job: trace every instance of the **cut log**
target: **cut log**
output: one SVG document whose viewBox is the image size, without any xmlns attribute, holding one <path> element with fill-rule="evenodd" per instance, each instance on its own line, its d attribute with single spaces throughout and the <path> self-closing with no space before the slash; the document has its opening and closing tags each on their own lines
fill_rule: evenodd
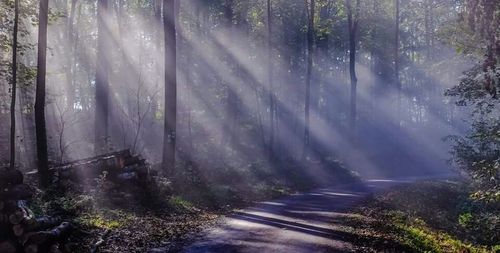
<svg viewBox="0 0 500 253">
<path fill-rule="evenodd" d="M 24 252 L 27 253 L 38 253 L 38 250 L 39 248 L 37 244 L 29 244 L 24 247 Z"/>
<path fill-rule="evenodd" d="M 91 253 L 97 253 L 100 246 L 102 246 L 105 242 L 106 238 L 109 234 L 111 232 L 110 230 L 106 230 L 99 238 L 95 244 L 93 246 L 91 250 Z"/>
<path fill-rule="evenodd" d="M 24 201 L 18 201 L 18 204 L 16 208 L 12 211 L 8 217 L 8 221 L 13 225 L 21 224 L 21 222 L 33 219 L 34 215 L 32 211 L 28 208 L 26 202 Z"/>
<path fill-rule="evenodd" d="M 61 251 L 59 243 L 54 243 L 56 244 L 52 244 L 49 248 L 49 253 L 62 253 L 62 251 Z"/>
<path fill-rule="evenodd" d="M 16 245 L 13 241 L 7 240 L 5 241 L 0 241 L 0 252 L 5 253 L 15 253 L 17 252 Z"/>
<path fill-rule="evenodd" d="M 55 217 L 46 216 L 42 217 L 36 218 L 25 220 L 25 222 L 13 226 L 13 231 L 16 236 L 19 237 L 28 232 L 34 231 L 37 230 L 41 230 L 56 226 L 61 223 L 62 219 L 58 217 Z"/>
<path fill-rule="evenodd" d="M 137 164 L 142 165 L 147 161 L 140 156 L 131 156 L 133 157 L 126 158 L 123 165 L 128 166 Z"/>
<path fill-rule="evenodd" d="M 69 222 L 63 222 L 58 226 L 54 228 L 51 230 L 28 233 L 25 240 L 23 240 L 25 245 L 26 244 L 35 244 L 39 245 L 44 243 L 56 241 L 60 239 L 70 231 L 71 225 Z"/>
<path fill-rule="evenodd" d="M 138 156 L 131 156 L 129 149 L 117 152 L 111 153 L 95 157 L 79 160 L 52 167 L 50 170 L 57 173 L 61 179 L 70 179 L 75 181 L 79 181 L 91 178 L 94 178 L 100 175 L 106 170 L 112 177 L 117 174 L 128 164 L 133 164 L 141 161 L 142 159 Z"/>
<path fill-rule="evenodd" d="M 0 192 L 0 199 L 7 200 L 28 200 L 32 198 L 34 193 L 32 189 L 28 185 L 24 184 L 21 184 L 17 185 L 11 186 L 7 188 Z"/>
<path fill-rule="evenodd" d="M 4 211 L 14 208 L 16 205 L 17 207 L 17 202 L 13 200 L 2 200 L 4 201 L 0 201 L 0 211 Z"/>
<path fill-rule="evenodd" d="M 122 173 L 117 175 L 117 181 L 124 182 L 133 182 L 138 179 L 138 174 L 135 172 L 130 172 L 128 173 Z"/>
<path fill-rule="evenodd" d="M 13 170 L 9 168 L 0 168 L 0 188 L 2 189 L 10 185 L 15 185 L 22 184 L 23 182 L 23 174 L 18 170 Z"/>
<path fill-rule="evenodd" d="M 97 161 L 110 159 L 113 158 L 117 157 L 121 157 L 125 159 L 132 156 L 129 149 L 125 149 L 127 150 L 123 150 L 115 152 L 105 154 L 93 157 L 77 160 L 65 163 L 60 165 L 54 166 L 50 169 L 58 169 L 62 168 L 75 166 L 80 164 L 84 164 L 93 163 Z"/>
</svg>

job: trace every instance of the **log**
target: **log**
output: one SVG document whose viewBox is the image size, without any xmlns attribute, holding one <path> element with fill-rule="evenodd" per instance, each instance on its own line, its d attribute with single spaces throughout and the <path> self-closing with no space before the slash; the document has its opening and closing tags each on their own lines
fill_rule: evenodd
<svg viewBox="0 0 500 253">
<path fill-rule="evenodd" d="M 15 243 L 13 241 L 7 240 L 5 241 L 0 241 L 0 252 L 5 253 L 15 253 L 17 252 L 17 248 Z"/>
<path fill-rule="evenodd" d="M 54 243 L 56 244 L 52 244 L 49 248 L 49 253 L 62 253 L 62 251 L 61 251 L 59 243 Z"/>
<path fill-rule="evenodd" d="M 38 252 L 38 248 L 39 248 L 37 244 L 29 244 L 24 247 L 24 252 L 27 253 L 36 253 Z"/>
<path fill-rule="evenodd" d="M 14 225 L 12 228 L 15 236 L 19 237 L 28 232 L 29 232 L 37 230 L 41 230 L 56 226 L 61 223 L 62 219 L 59 217 L 55 217 L 45 216 L 43 217 L 35 218 L 27 220 L 21 224 Z"/>
<path fill-rule="evenodd" d="M 97 161 L 104 160 L 116 157 L 121 157 L 126 158 L 131 156 L 130 149 L 125 149 L 127 150 L 123 150 L 115 152 L 105 154 L 93 157 L 77 160 L 58 165 L 52 167 L 51 169 L 59 169 L 84 164 L 93 163 Z"/>
<path fill-rule="evenodd" d="M 8 217 L 8 221 L 13 225 L 15 225 L 19 224 L 24 221 L 28 220 L 33 219 L 34 215 L 32 211 L 28 208 L 26 202 L 24 201 L 18 201 L 18 204 L 16 208 L 12 211 Z"/>
<path fill-rule="evenodd" d="M 20 185 L 15 185 L 7 188 L 0 192 L 0 199 L 7 200 L 28 200 L 32 198 L 34 194 L 32 188 L 25 184 L 18 184 Z"/>
<path fill-rule="evenodd" d="M 106 238 L 109 234 L 111 232 L 110 230 L 106 230 L 99 238 L 96 242 L 91 249 L 91 253 L 97 253 L 100 246 L 102 246 L 105 242 Z"/>
<path fill-rule="evenodd" d="M 133 157 L 126 158 L 124 162 L 124 167 L 127 166 L 133 165 L 137 164 L 142 165 L 147 161 L 140 156 L 131 156 Z"/>
<path fill-rule="evenodd" d="M 0 201 L 0 211 L 4 211 L 14 208 L 16 205 L 17 207 L 17 202 L 13 200 L 2 200 L 4 201 Z"/>
<path fill-rule="evenodd" d="M 71 228 L 71 224 L 68 222 L 63 222 L 58 226 L 52 229 L 53 230 L 34 232 L 26 234 L 26 236 L 24 240 L 23 239 L 24 244 L 35 244 L 39 245 L 44 243 L 56 241 L 60 239 L 60 238 L 68 233 Z"/>
<path fill-rule="evenodd" d="M 55 167 L 51 170 L 56 170 L 59 175 L 59 179 L 68 179 L 76 181 L 79 181 L 91 178 L 94 178 L 100 175 L 105 171 L 107 171 L 110 177 L 115 177 L 128 163 L 132 164 L 136 162 L 141 162 L 142 159 L 131 157 L 133 158 L 126 157 L 121 154 L 113 154 L 115 155 L 101 157 L 94 159 L 89 160 L 82 163 L 78 162 L 69 164 L 61 167 Z M 129 153 L 125 152 L 125 155 L 129 156 Z"/>
<path fill-rule="evenodd" d="M 18 170 L 13 170 L 9 168 L 0 168 L 0 188 L 2 189 L 10 185 L 15 185 L 22 184 L 23 182 L 23 173 Z"/>
<path fill-rule="evenodd" d="M 122 173 L 117 175 L 117 181 L 125 183 L 131 182 L 135 182 L 138 178 L 138 174 L 135 172 L 130 172 L 126 173 Z"/>
</svg>

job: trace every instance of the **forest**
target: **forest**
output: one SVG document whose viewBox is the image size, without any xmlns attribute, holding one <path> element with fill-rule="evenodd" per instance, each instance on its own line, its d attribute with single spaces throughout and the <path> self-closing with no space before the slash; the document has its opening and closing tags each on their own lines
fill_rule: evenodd
<svg viewBox="0 0 500 253">
<path fill-rule="evenodd" d="M 500 252 L 500 2 L 494 0 L 49 0 L 0 0 L 0 253 L 154 252 Z"/>
</svg>

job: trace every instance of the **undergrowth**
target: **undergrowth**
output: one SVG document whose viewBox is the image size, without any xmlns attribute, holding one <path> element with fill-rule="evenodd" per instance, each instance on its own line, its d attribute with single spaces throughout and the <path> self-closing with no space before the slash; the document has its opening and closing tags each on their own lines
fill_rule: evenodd
<svg viewBox="0 0 500 253">
<path fill-rule="evenodd" d="M 490 205 L 486 207 L 470 198 L 469 189 L 461 182 L 447 182 L 427 181 L 409 185 L 399 186 L 377 195 L 357 211 L 372 221 L 369 225 L 369 229 L 374 233 L 381 234 L 385 237 L 391 238 L 408 251 L 415 252 L 424 252 L 449 253 L 464 252 L 477 253 L 500 252 L 499 222 L 500 215 L 497 208 Z"/>
</svg>

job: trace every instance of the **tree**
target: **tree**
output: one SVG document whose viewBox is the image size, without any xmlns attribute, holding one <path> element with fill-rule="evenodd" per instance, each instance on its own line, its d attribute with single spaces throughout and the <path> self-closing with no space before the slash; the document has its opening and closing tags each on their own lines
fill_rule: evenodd
<svg viewBox="0 0 500 253">
<path fill-rule="evenodd" d="M 274 131 L 275 125 L 274 121 L 275 109 L 275 98 L 273 80 L 273 75 L 272 40 L 272 21 L 271 17 L 272 13 L 271 12 L 272 8 L 271 4 L 271 0 L 267 0 L 267 39 L 268 61 L 268 76 L 269 98 L 270 108 L 269 112 L 270 132 L 269 151 L 270 159 L 273 160 L 274 158 L 274 135 L 275 135 Z"/>
<path fill-rule="evenodd" d="M 357 87 L 356 64 L 356 35 L 358 27 L 359 19 L 360 0 L 356 0 L 355 10 L 353 12 L 352 0 L 346 0 L 347 15 L 348 23 L 349 45 L 349 65 L 351 88 L 350 113 L 350 127 L 353 132 L 355 128 L 356 119 L 357 115 L 357 103 L 356 99 L 357 95 Z"/>
<path fill-rule="evenodd" d="M 39 17 L 38 46 L 37 72 L 36 87 L 35 116 L 35 125 L 37 149 L 38 169 L 42 186 L 48 186 L 50 180 L 48 172 L 48 161 L 47 138 L 45 116 L 45 103 L 46 93 L 45 89 L 46 85 L 45 78 L 46 80 L 46 60 L 47 38 L 48 12 L 48 8 L 49 0 L 40 0 Z"/>
<path fill-rule="evenodd" d="M 10 168 L 14 170 L 16 159 L 15 148 L 16 130 L 15 107 L 16 103 L 17 83 L 17 60 L 18 38 L 19 12 L 19 0 L 15 0 L 14 13 L 15 17 L 14 18 L 13 37 L 12 52 L 12 89 L 11 87 L 12 95 L 10 109 L 10 117 L 11 121 L 10 134 Z"/>
<path fill-rule="evenodd" d="M 395 85 L 397 89 L 397 100 L 398 120 L 400 120 L 401 114 L 400 116 L 401 110 L 401 92 L 402 87 L 401 86 L 399 74 L 400 70 L 399 71 L 400 66 L 399 59 L 400 29 L 400 0 L 395 0 L 395 32 L 394 53 L 394 61 Z"/>
<path fill-rule="evenodd" d="M 106 150 L 108 139 L 108 126 L 109 104 L 109 73 L 110 65 L 109 28 L 107 27 L 106 20 L 108 16 L 108 0 L 98 0 L 97 13 L 98 30 L 97 47 L 96 77 L 95 84 L 95 143 L 94 152 L 97 154 Z"/>
<path fill-rule="evenodd" d="M 446 91 L 446 95 L 456 97 L 456 104 L 460 106 L 471 106 L 471 125 L 467 135 L 463 136 L 450 136 L 454 143 L 452 151 L 454 163 L 471 177 L 474 191 L 472 195 L 475 199 L 487 202 L 497 202 L 500 194 L 500 182 L 499 178 L 500 164 L 500 121 L 499 114 L 500 100 L 498 99 L 500 91 L 500 40 L 500 29 L 500 19 L 493 17 L 500 12 L 500 7 L 496 0 L 466 0 L 465 18 L 461 21 L 472 33 L 461 34 L 455 43 L 459 51 L 470 54 L 478 58 L 483 57 L 482 62 L 466 72 L 458 85 Z M 462 43 L 467 40 L 471 43 Z M 476 54 L 472 53 L 480 51 Z"/>
<path fill-rule="evenodd" d="M 176 64 L 176 42 L 175 7 L 175 0 L 163 0 L 163 12 L 164 32 L 165 48 L 164 52 L 165 62 L 165 78 L 164 125 L 163 151 L 162 154 L 162 163 L 168 174 L 173 175 L 175 168 L 176 139 L 177 87 Z"/>
<path fill-rule="evenodd" d="M 306 83 L 305 106 L 305 130 L 304 135 L 303 156 L 304 159 L 307 155 L 309 150 L 310 134 L 310 107 L 311 85 L 311 80 L 313 64 L 313 57 L 314 35 L 314 27 L 315 5 L 315 0 L 310 0 L 309 13 L 308 19 L 307 40 L 307 60 Z"/>
</svg>

